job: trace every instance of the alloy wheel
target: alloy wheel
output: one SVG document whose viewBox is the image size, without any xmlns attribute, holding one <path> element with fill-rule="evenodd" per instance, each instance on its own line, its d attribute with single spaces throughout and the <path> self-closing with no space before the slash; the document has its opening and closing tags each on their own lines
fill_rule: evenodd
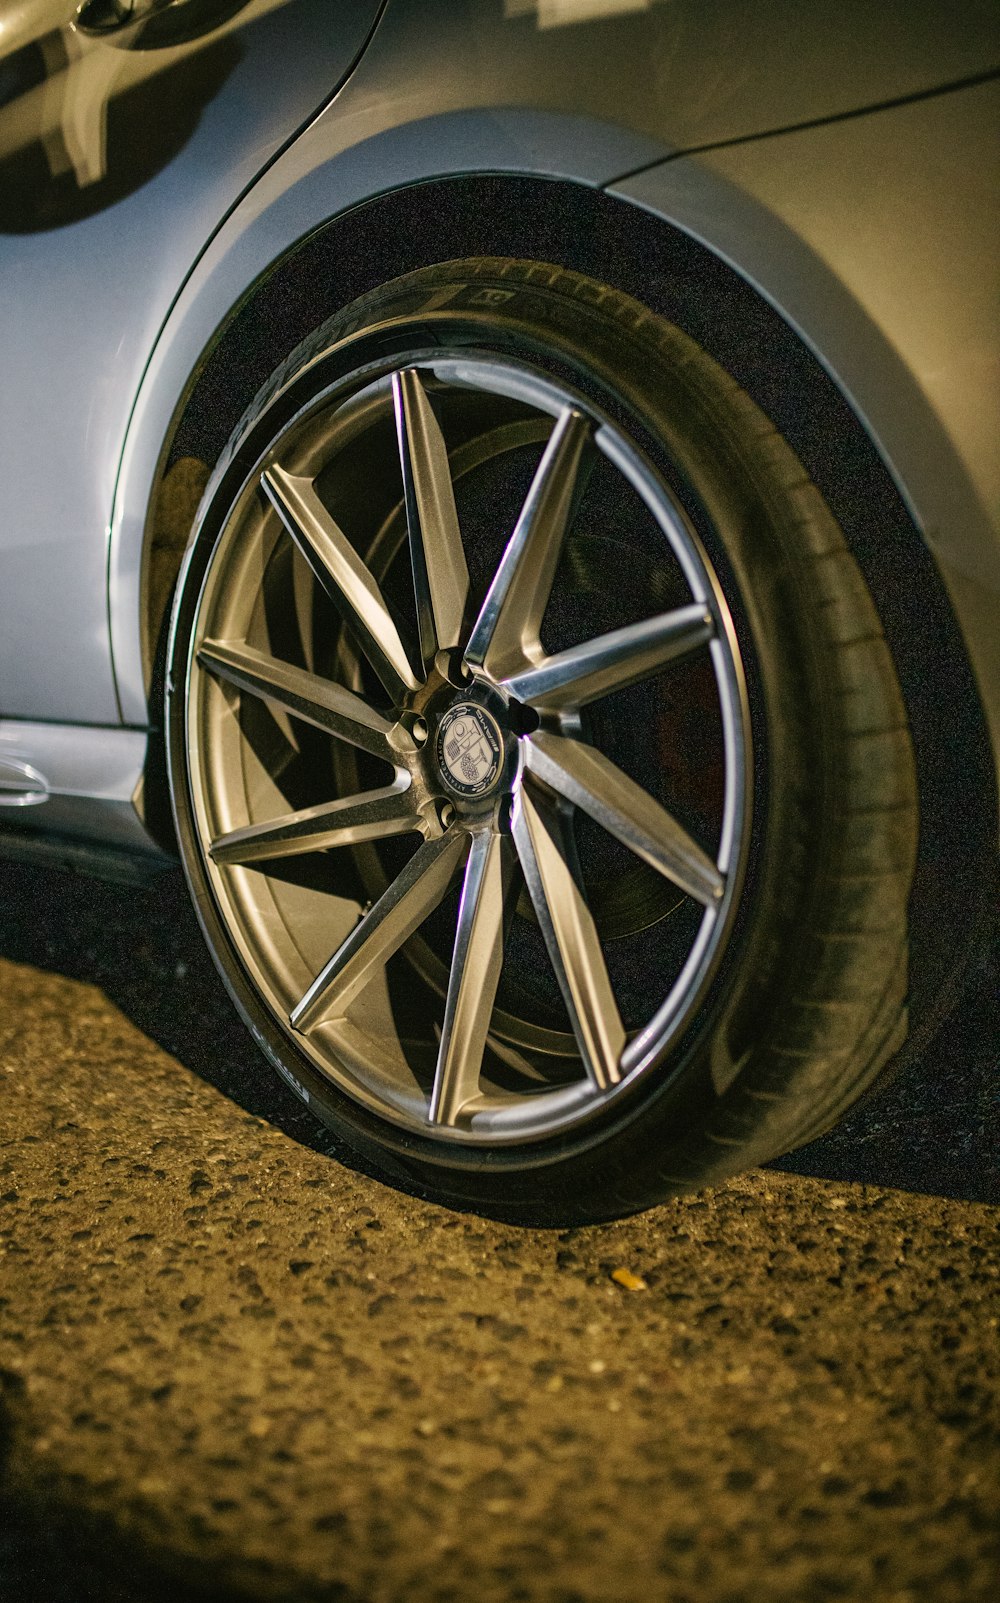
<svg viewBox="0 0 1000 1603">
<path fill-rule="evenodd" d="M 192 807 L 211 891 L 236 954 L 290 1042 L 322 1076 L 391 1125 L 447 1142 L 477 1145 L 538 1140 L 594 1116 L 664 1062 L 697 1013 L 730 936 L 743 874 L 750 804 L 750 733 L 739 646 L 719 580 L 676 494 L 626 425 L 572 383 L 491 353 L 416 350 L 323 386 L 270 440 L 225 516 L 201 586 L 187 665 L 187 761 Z"/>
</svg>

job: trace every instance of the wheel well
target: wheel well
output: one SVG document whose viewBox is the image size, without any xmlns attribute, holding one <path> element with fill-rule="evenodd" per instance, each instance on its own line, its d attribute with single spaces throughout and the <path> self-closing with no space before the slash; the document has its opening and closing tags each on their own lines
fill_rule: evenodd
<svg viewBox="0 0 1000 1603">
<path fill-rule="evenodd" d="M 997 833 L 995 777 L 982 710 L 954 615 L 935 566 L 880 455 L 838 387 L 782 317 L 736 272 L 689 236 L 622 199 L 569 182 L 481 175 L 418 184 L 377 198 L 328 223 L 283 257 L 239 305 L 205 354 L 172 425 L 150 522 L 144 567 L 143 604 L 153 706 L 160 704 L 170 595 L 206 474 L 262 383 L 306 334 L 338 307 L 395 276 L 445 259 L 493 255 L 555 261 L 632 295 L 684 329 L 734 377 L 783 433 L 828 502 L 868 582 L 896 663 L 914 737 L 922 811 L 920 860 L 913 898 L 912 990 L 939 998 L 929 1013 L 919 1007 L 915 1035 L 925 1035 L 941 1017 L 942 997 L 955 988 L 956 952 L 965 952 L 971 925 L 986 924 L 992 893 L 983 865 Z M 155 833 L 170 833 L 161 755 L 154 738 L 146 787 L 148 822 Z"/>
</svg>

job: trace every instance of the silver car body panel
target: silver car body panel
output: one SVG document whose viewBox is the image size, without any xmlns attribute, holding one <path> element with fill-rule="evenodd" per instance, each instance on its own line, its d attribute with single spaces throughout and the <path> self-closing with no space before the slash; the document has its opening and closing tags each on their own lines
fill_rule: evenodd
<svg viewBox="0 0 1000 1603">
<path fill-rule="evenodd" d="M 194 371 L 234 306 L 302 238 L 370 197 L 425 180 L 479 172 L 538 175 L 611 190 L 627 206 L 640 206 L 691 234 L 732 264 L 799 330 L 844 390 L 880 448 L 944 572 L 1000 737 L 995 654 L 998 544 L 987 510 L 994 468 L 985 420 L 996 389 L 968 342 L 990 281 L 977 205 L 984 201 L 983 123 L 997 86 L 971 87 L 837 122 L 775 132 L 918 95 L 997 65 L 993 6 L 922 7 L 919 27 L 911 5 L 826 7 L 785 0 L 779 11 L 682 1 L 584 22 L 572 0 L 455 5 L 449 0 L 393 0 L 341 91 L 285 150 L 248 118 L 236 68 L 187 146 L 166 170 L 118 207 L 57 232 L 0 240 L 5 281 L 38 285 L 37 314 L 2 332 L 5 475 L 13 486 L 0 538 L 0 714 L 142 728 L 149 716 L 139 612 L 143 543 L 164 440 Z M 344 71 L 377 8 L 337 5 Z M 936 347 L 930 325 L 941 315 L 945 278 L 955 295 L 945 315 L 959 351 Z M 19 810 L 24 826 L 55 828 L 48 804 Z M 292 21 L 312 0 L 284 8 L 293 61 L 302 54 Z M 223 183 L 215 148 L 219 142 L 232 158 Z M 144 219 L 134 249 L 125 213 Z M 134 781 L 140 775 L 142 734 L 136 734 Z M 888 203 L 890 181 L 904 186 L 904 198 Z M 61 441 L 58 472 L 51 471 L 52 439 Z"/>
<path fill-rule="evenodd" d="M 731 146 L 660 166 L 613 188 L 697 237 L 744 275 L 800 334 L 836 380 L 883 456 L 936 561 L 955 608 L 978 682 L 996 753 L 1000 754 L 1000 308 L 996 255 L 1000 221 L 996 176 L 1000 168 L 1000 82 L 995 81 L 905 106 L 753 143 Z"/>
<path fill-rule="evenodd" d="M 89 727 L 0 719 L 0 833 L 34 822 L 25 815 L 36 815 L 47 833 L 107 840 L 122 848 L 148 853 L 152 848 L 136 807 L 147 740 L 145 731 L 118 727 Z M 44 807 L 25 799 L 27 792 L 3 786 L 3 778 L 29 769 L 33 792 L 44 790 Z"/>
<path fill-rule="evenodd" d="M 120 721 L 109 648 L 106 565 L 107 534 L 124 434 L 144 368 L 182 280 L 222 218 L 271 157 L 333 91 L 360 52 L 379 9 L 379 0 L 295 0 L 256 0 L 211 37 L 213 73 L 205 76 L 203 41 L 135 55 L 103 45 L 80 55 L 54 80 L 63 105 L 73 105 L 73 77 L 104 61 L 121 74 L 154 66 L 163 74 L 198 70 L 206 99 L 185 142 L 168 163 L 115 202 L 71 222 L 9 231 L 0 238 L 0 280 L 6 306 L 17 305 L 20 315 L 0 318 L 0 440 L 2 444 L 4 510 L 0 528 L 0 715 L 106 724 Z M 5 125 L 17 111 L 20 121 L 7 129 L 7 147 L 36 129 L 30 94 L 0 108 L 0 155 Z M 36 131 L 51 134 L 40 106 Z M 109 167 L 115 162 L 112 124 Z M 89 187 L 80 173 L 81 199 Z"/>
</svg>

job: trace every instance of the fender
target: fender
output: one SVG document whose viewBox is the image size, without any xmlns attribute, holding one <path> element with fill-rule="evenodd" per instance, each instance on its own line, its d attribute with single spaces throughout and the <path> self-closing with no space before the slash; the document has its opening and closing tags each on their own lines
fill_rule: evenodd
<svg viewBox="0 0 1000 1603">
<path fill-rule="evenodd" d="M 682 158 L 612 186 L 612 192 L 641 205 L 693 236 L 737 270 L 791 325 L 833 378 L 878 449 L 931 553 L 951 599 L 977 681 L 996 759 L 1000 760 L 1000 515 L 1000 337 L 994 296 L 995 246 L 1000 220 L 992 163 L 983 159 L 983 129 L 1000 127 L 1000 82 L 993 81 L 912 104 Z"/>
<path fill-rule="evenodd" d="M 148 722 L 141 630 L 141 565 L 148 513 L 170 427 L 201 360 L 226 321 L 264 275 L 304 237 L 376 195 L 432 179 L 460 174 L 510 172 L 565 179 L 592 187 L 604 186 L 626 171 L 662 157 L 667 147 L 621 128 L 582 117 L 524 109 L 455 111 L 373 131 L 386 106 L 377 102 L 356 117 L 350 114 L 350 84 L 334 119 L 324 115 L 272 166 L 220 229 L 179 294 L 148 363 L 126 434 L 111 526 L 109 588 L 113 659 L 124 722 Z"/>
</svg>

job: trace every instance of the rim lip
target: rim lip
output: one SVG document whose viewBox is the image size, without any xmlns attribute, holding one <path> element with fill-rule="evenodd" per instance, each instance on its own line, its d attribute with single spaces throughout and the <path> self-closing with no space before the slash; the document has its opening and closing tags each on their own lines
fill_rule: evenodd
<svg viewBox="0 0 1000 1603">
<path fill-rule="evenodd" d="M 745 878 L 752 811 L 752 732 L 742 655 L 730 609 L 716 569 L 675 494 L 639 444 L 588 393 L 521 358 L 464 345 L 460 358 L 446 355 L 440 345 L 398 349 L 324 382 L 297 407 L 286 405 L 303 384 L 322 376 L 331 358 L 363 342 L 356 336 L 314 357 L 276 393 L 252 426 L 253 438 L 267 441 L 251 458 L 236 448 L 215 489 L 207 494 L 198 528 L 222 506 L 203 564 L 189 627 L 180 706 L 185 786 L 199 859 L 218 923 L 242 971 L 283 1042 L 303 1058 L 325 1088 L 337 1090 L 396 1131 L 471 1152 L 491 1146 L 521 1146 L 583 1127 L 622 1103 L 685 1035 L 706 995 L 730 941 Z M 599 1092 L 586 1076 L 567 1086 L 477 1109 L 471 1125 L 453 1126 L 430 1122 L 423 1093 L 389 1103 L 365 1082 L 364 1059 L 349 1060 L 342 1040 L 316 1042 L 290 1028 L 287 1005 L 262 974 L 226 884 L 227 873 L 210 858 L 204 843 L 209 833 L 202 798 L 205 784 L 195 730 L 198 678 L 208 678 L 195 662 L 206 613 L 218 581 L 220 551 L 254 495 L 262 466 L 317 415 L 349 404 L 404 366 L 431 372 L 440 382 L 521 401 L 554 419 L 570 404 L 592 419 L 595 444 L 632 485 L 664 533 L 694 598 L 711 609 L 716 631 L 709 645 L 720 708 L 725 764 L 723 817 L 716 860 L 727 881 L 721 902 L 704 909 L 688 956 L 652 1019 L 630 1037 L 623 1054 L 621 1081 Z M 253 1032 L 293 1088 L 309 1102 L 314 1098 L 250 1020 Z M 180 601 L 198 539 L 194 537 L 177 587 Z M 232 492 L 222 495 L 238 466 L 242 470 Z M 277 414 L 278 426 L 265 436 L 265 424 Z"/>
</svg>

